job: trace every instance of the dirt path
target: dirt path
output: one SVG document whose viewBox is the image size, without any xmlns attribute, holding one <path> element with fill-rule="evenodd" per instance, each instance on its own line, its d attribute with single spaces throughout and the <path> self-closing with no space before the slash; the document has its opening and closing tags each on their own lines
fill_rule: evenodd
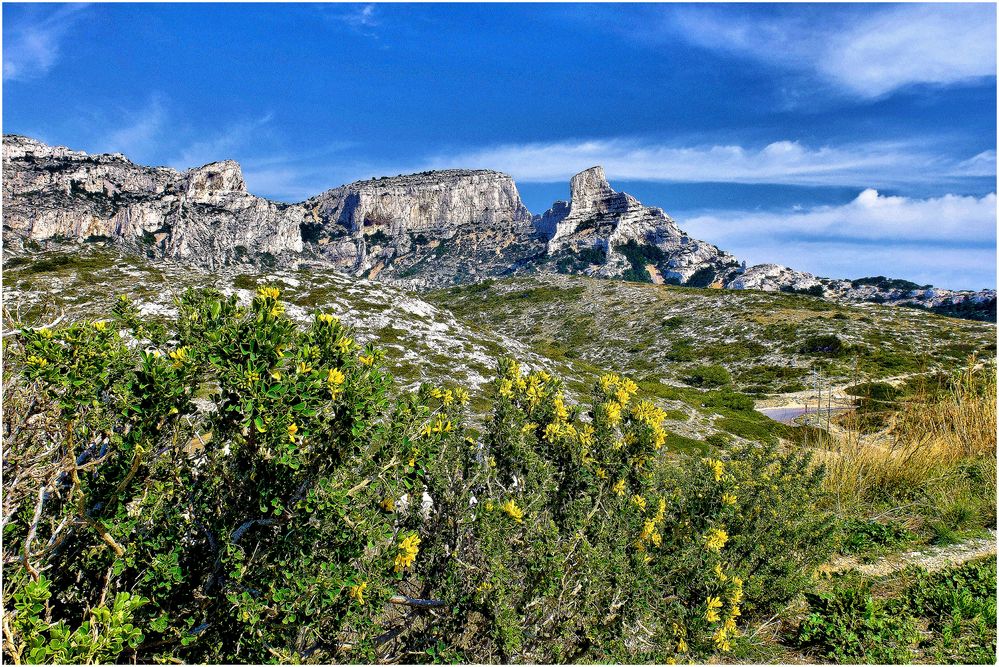
<svg viewBox="0 0 999 667">
<path fill-rule="evenodd" d="M 943 547 L 928 547 L 923 550 L 891 555 L 869 564 L 862 564 L 853 556 L 840 557 L 829 564 L 828 571 L 855 570 L 866 575 L 878 577 L 888 575 L 912 565 L 917 565 L 931 572 L 997 554 L 996 532 L 989 529 L 989 536 L 970 540 L 960 543 Z"/>
</svg>

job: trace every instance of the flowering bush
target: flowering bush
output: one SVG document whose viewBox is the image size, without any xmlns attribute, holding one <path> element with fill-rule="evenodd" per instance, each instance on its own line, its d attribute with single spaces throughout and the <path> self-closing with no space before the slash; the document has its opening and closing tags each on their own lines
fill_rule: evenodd
<svg viewBox="0 0 999 667">
<path fill-rule="evenodd" d="M 543 371 L 525 372 L 512 359 L 501 360 L 480 434 L 465 423 L 469 394 L 460 387 L 424 386 L 415 394 L 396 396 L 377 347 L 358 345 L 350 329 L 325 312 L 301 329 L 285 316 L 277 288 L 261 288 L 248 308 L 214 290 L 189 291 L 179 300 L 177 320 L 168 327 L 145 322 L 124 298 L 108 319 L 19 332 L 5 367 L 4 460 L 4 654 L 7 659 L 41 661 L 181 660 L 190 662 L 641 661 L 695 660 L 732 649 L 743 615 L 764 611 L 793 595 L 825 549 L 825 521 L 814 507 L 820 475 L 805 458 L 749 446 L 705 460 L 679 459 L 665 449 L 664 411 L 637 396 L 637 385 L 613 374 L 600 378 L 590 407 L 568 406 L 557 379 Z"/>
</svg>

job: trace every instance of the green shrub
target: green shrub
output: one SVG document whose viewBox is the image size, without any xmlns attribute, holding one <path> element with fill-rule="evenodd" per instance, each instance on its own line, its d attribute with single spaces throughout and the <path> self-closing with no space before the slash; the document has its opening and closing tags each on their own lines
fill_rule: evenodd
<svg viewBox="0 0 999 667">
<path fill-rule="evenodd" d="M 822 334 L 808 337 L 799 345 L 797 351 L 807 354 L 820 354 L 825 356 L 834 357 L 843 356 L 849 350 L 849 346 L 843 342 L 840 338 L 833 334 Z"/>
<path fill-rule="evenodd" d="M 836 587 L 832 591 L 819 593 L 805 593 L 810 612 L 799 628 L 798 641 L 804 646 L 818 651 L 820 656 L 837 662 L 871 664 L 909 663 L 913 656 L 912 646 L 921 638 L 913 618 L 895 612 L 891 605 L 872 595 L 868 584 L 862 582 L 858 585 Z"/>
<path fill-rule="evenodd" d="M 263 287 L 246 307 L 214 290 L 188 291 L 178 302 L 178 317 L 167 326 L 144 321 L 127 299 L 118 301 L 109 319 L 21 332 L 11 340 L 4 370 L 5 474 L 3 564 L 4 657 L 42 661 L 241 662 L 351 661 L 540 662 L 655 662 L 702 659 L 730 649 L 743 619 L 771 613 L 797 594 L 829 552 L 829 518 L 817 509 L 822 472 L 805 457 L 754 445 L 733 449 L 724 461 L 672 452 L 663 409 L 638 398 L 636 384 L 613 374 L 601 377 L 589 406 L 567 406 L 558 380 L 544 372 L 523 373 L 513 360 L 501 360 L 478 431 L 465 426 L 468 394 L 459 387 L 425 386 L 413 394 L 397 394 L 374 346 L 361 347 L 337 318 L 319 312 L 305 328 L 286 318 L 276 289 Z"/>
<path fill-rule="evenodd" d="M 689 384 L 700 387 L 715 387 L 725 385 L 730 383 L 732 378 L 728 370 L 721 366 L 717 365 L 701 365 L 690 370 L 684 379 Z"/>
</svg>

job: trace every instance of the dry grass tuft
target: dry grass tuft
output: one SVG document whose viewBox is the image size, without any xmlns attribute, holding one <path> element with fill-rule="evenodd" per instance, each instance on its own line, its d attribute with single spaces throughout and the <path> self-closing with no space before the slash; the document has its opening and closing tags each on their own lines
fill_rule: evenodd
<svg viewBox="0 0 999 667">
<path fill-rule="evenodd" d="M 968 365 L 944 387 L 937 390 L 924 388 L 900 404 L 884 430 L 870 436 L 862 436 L 853 428 L 831 436 L 817 456 L 827 467 L 826 486 L 838 510 L 845 511 L 880 501 L 917 502 L 956 483 L 994 501 L 996 486 L 996 362 L 981 364 L 970 358 Z"/>
</svg>

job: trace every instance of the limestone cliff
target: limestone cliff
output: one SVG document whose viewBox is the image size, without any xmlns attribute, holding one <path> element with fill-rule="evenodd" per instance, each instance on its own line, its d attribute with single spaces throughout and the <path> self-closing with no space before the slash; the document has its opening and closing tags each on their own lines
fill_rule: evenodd
<svg viewBox="0 0 999 667">
<path fill-rule="evenodd" d="M 120 154 L 91 155 L 61 147 L 51 147 L 26 137 L 8 135 L 3 137 L 3 230 L 31 240 L 106 238 L 131 244 L 155 255 L 184 258 L 210 267 L 262 252 L 273 256 L 302 250 L 300 227 L 306 214 L 304 207 L 279 204 L 248 194 L 239 165 L 231 161 L 213 163 L 181 173 L 170 168 L 137 166 Z"/>
<path fill-rule="evenodd" d="M 513 180 L 506 174 L 484 170 L 446 170 L 356 182 L 330 190 L 304 203 L 313 217 L 304 229 L 304 236 L 319 254 L 360 275 L 402 281 L 418 287 L 436 286 L 507 273 L 518 263 L 543 251 L 543 245 L 531 225 L 532 216 L 523 204 Z"/>
<path fill-rule="evenodd" d="M 547 239 L 547 254 L 556 260 L 556 266 L 568 267 L 601 277 L 647 277 L 652 280 L 686 284 L 694 279 L 703 287 L 735 271 L 738 264 L 736 258 L 712 245 L 689 237 L 662 209 L 644 206 L 631 195 L 614 191 L 607 181 L 603 169 L 597 165 L 572 177 L 570 202 L 558 202 L 535 222 L 537 228 Z"/>
</svg>

